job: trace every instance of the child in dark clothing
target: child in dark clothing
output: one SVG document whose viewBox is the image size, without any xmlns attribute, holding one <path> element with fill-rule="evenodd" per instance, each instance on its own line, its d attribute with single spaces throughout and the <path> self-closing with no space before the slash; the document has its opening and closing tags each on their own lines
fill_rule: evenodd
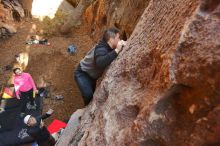
<svg viewBox="0 0 220 146">
<path fill-rule="evenodd" d="M 28 128 L 27 133 L 36 141 L 39 146 L 54 146 L 56 142 L 55 141 L 53 137 L 52 137 L 47 129 L 44 125 L 42 121 L 43 120 L 51 116 L 53 112 L 53 110 L 51 109 L 43 115 L 42 116 L 34 117 L 30 115 L 27 115 L 24 119 L 24 123 L 27 124 Z"/>
</svg>

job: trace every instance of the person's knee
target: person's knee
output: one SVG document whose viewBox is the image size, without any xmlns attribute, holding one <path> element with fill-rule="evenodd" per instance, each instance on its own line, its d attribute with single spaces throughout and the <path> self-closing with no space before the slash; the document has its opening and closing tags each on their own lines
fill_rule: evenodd
<svg viewBox="0 0 220 146">
<path fill-rule="evenodd" d="M 82 96 L 87 99 L 91 99 L 93 97 L 93 93 L 94 92 L 90 91 L 91 92 L 88 91 L 84 92 Z"/>
<path fill-rule="evenodd" d="M 92 100 L 93 96 L 93 92 L 92 91 L 88 92 L 89 91 L 85 92 L 82 94 L 82 95 L 84 102 L 85 105 L 88 105 L 91 100 Z"/>
<path fill-rule="evenodd" d="M 83 101 L 84 101 L 84 105 L 87 106 L 90 102 L 92 99 L 93 98 L 88 99 L 84 98 Z"/>
</svg>

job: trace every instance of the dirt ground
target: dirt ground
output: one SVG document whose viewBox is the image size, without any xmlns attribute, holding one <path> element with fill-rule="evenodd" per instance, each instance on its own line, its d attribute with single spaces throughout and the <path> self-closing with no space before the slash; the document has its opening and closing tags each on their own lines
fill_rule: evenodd
<svg viewBox="0 0 220 146">
<path fill-rule="evenodd" d="M 82 98 L 73 78 L 73 72 L 79 62 L 84 56 L 87 51 L 94 45 L 94 43 L 89 36 L 86 26 L 82 26 L 78 28 L 74 28 L 68 36 L 63 36 L 59 35 L 48 37 L 46 37 L 52 45 L 26 45 L 25 42 L 30 36 L 35 35 L 39 35 L 42 31 L 42 23 L 36 20 L 32 20 L 28 21 L 21 22 L 17 24 L 18 30 L 17 34 L 9 38 L 4 40 L 0 40 L 0 67 L 3 68 L 7 65 L 13 65 L 15 62 L 15 55 L 21 53 L 27 54 L 26 58 L 27 62 L 27 66 L 24 72 L 30 73 L 35 81 L 38 87 L 46 86 L 50 91 L 50 98 L 44 99 L 44 111 L 46 111 L 50 108 L 53 108 L 55 111 L 54 115 L 46 122 L 48 123 L 55 119 L 63 120 L 67 120 L 75 110 L 79 109 L 84 107 Z M 0 74 L 0 85 L 7 83 L 9 79 L 12 74 L 12 71 L 2 71 Z M 67 53 L 67 48 L 69 44 L 73 44 L 77 46 L 77 51 L 76 55 L 71 55 Z M 56 95 L 62 95 L 64 98 L 64 100 L 54 100 L 52 97 Z"/>
</svg>

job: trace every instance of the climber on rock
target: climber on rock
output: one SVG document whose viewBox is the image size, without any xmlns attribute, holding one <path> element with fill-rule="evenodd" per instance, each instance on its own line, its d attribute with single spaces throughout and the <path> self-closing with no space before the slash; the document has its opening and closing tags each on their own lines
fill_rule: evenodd
<svg viewBox="0 0 220 146">
<path fill-rule="evenodd" d="M 118 55 L 126 44 L 126 42 L 122 40 L 120 40 L 120 36 L 119 31 L 117 28 L 110 28 L 106 30 L 105 31 L 101 40 L 97 43 L 95 47 L 90 50 L 86 55 L 80 62 L 76 70 L 75 69 L 74 77 L 77 84 L 82 95 L 84 102 L 85 106 L 86 104 L 87 106 L 93 97 L 93 94 L 95 90 L 96 84 L 97 79 L 101 77 L 104 71 Z"/>
</svg>

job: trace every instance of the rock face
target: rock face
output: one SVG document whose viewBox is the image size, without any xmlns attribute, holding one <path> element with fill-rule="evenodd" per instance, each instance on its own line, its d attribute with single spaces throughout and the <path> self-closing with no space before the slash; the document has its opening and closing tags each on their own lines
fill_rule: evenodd
<svg viewBox="0 0 220 146">
<path fill-rule="evenodd" d="M 21 7 L 25 10 L 24 11 L 25 16 L 31 18 L 32 4 L 33 0 L 19 0 L 19 3 L 23 6 Z"/>
<path fill-rule="evenodd" d="M 71 131 L 74 136 L 68 143 L 73 146 L 78 145 L 83 146 L 220 146 L 220 140 L 220 53 L 220 1 L 216 0 L 175 0 L 167 0 L 161 1 L 155 0 L 151 0 L 129 39 L 128 44 L 117 58 L 111 65 L 105 74 L 103 79 L 97 87 L 92 103 L 86 108 L 81 118 L 81 125 L 77 130 Z M 62 142 L 56 145 L 62 145 Z"/>
<path fill-rule="evenodd" d="M 71 13 L 70 12 L 66 21 L 62 27 L 61 26 L 60 31 L 62 34 L 66 34 L 69 33 L 71 28 L 75 26 L 79 26 L 81 23 L 81 19 L 82 15 L 87 7 L 91 4 L 92 4 L 94 0 L 80 0 L 77 6 L 77 7 L 74 8 Z M 69 2 L 67 1 L 66 1 L 67 3 Z"/>
<path fill-rule="evenodd" d="M 68 18 L 66 22 L 61 28 L 61 33 L 65 34 L 69 32 L 70 28 L 74 26 L 79 26 L 81 23 L 81 17 L 83 17 L 84 21 L 82 22 L 86 22 L 89 27 L 89 34 L 91 34 L 92 38 L 97 41 L 105 29 L 112 26 L 115 26 L 122 30 L 122 37 L 125 39 L 130 36 L 133 30 L 144 10 L 148 4 L 150 0 L 137 0 L 139 1 L 131 0 L 124 1 L 112 0 L 97 0 L 99 1 L 91 0 L 66 0 L 69 2 L 75 7 L 69 18 Z"/>
<path fill-rule="evenodd" d="M 130 36 L 133 30 L 144 10 L 148 4 L 150 0 L 137 0 L 139 1 L 131 0 L 124 1 L 112 0 L 98 0 L 100 1 L 96 1 L 86 9 L 84 16 L 85 21 L 92 27 L 90 29 L 92 37 L 96 40 L 98 40 L 100 36 L 106 28 L 110 27 L 111 26 L 115 26 L 121 29 L 123 36 L 121 36 L 125 39 Z"/>
<path fill-rule="evenodd" d="M 21 21 L 21 19 L 25 17 L 24 11 L 20 3 L 16 0 L 11 1 L 7 0 L 3 0 L 1 1 L 0 2 L 0 39 L 3 38 L 7 38 L 9 36 L 13 35 L 17 31 L 13 24 L 13 22 L 17 21 Z"/>
</svg>

